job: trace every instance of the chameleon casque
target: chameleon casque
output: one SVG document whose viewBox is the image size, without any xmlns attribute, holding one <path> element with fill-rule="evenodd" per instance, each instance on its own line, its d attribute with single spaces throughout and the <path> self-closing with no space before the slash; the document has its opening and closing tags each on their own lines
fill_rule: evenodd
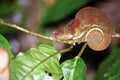
<svg viewBox="0 0 120 80">
<path fill-rule="evenodd" d="M 96 51 L 100 51 L 105 49 L 110 45 L 111 41 L 111 35 L 112 37 L 111 30 L 111 26 L 107 18 L 99 9 L 92 7 L 86 7 L 84 8 L 77 12 L 77 13 L 74 19 L 72 20 L 67 24 L 59 28 L 55 31 L 53 32 L 55 36 L 55 38 L 63 41 L 67 41 L 72 44 L 75 45 L 76 43 L 80 44 L 82 42 L 87 42 L 88 46 L 92 49 Z"/>
</svg>

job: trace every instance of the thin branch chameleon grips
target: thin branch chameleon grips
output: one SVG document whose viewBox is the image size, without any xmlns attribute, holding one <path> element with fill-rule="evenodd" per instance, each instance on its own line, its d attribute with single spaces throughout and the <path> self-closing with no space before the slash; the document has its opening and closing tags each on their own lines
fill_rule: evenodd
<svg viewBox="0 0 120 80">
<path fill-rule="evenodd" d="M 55 39 L 56 38 L 44 36 L 40 34 L 30 31 L 21 27 L 14 24 L 9 23 L 1 19 L 0 20 L 0 24 L 8 26 L 16 29 L 29 34 L 37 37 L 49 40 L 54 41 L 56 41 L 62 43 L 68 43 L 65 41 L 63 42 L 63 41 Z"/>
</svg>

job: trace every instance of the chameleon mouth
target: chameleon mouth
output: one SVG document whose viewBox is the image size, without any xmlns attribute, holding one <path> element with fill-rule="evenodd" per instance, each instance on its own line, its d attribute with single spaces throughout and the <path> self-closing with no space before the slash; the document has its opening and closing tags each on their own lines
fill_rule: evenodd
<svg viewBox="0 0 120 80">
<path fill-rule="evenodd" d="M 66 34 L 62 35 L 57 35 L 55 38 L 62 40 L 69 40 L 73 38 L 73 35 L 69 34 L 64 35 Z"/>
</svg>

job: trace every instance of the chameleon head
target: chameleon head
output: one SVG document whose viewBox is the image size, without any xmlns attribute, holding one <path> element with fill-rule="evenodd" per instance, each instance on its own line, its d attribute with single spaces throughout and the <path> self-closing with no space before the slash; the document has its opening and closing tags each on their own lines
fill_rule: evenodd
<svg viewBox="0 0 120 80">
<path fill-rule="evenodd" d="M 56 39 L 63 40 L 63 41 L 66 40 L 71 40 L 73 37 L 73 29 L 69 26 L 71 26 L 72 23 L 73 25 L 73 21 L 71 21 L 66 25 L 61 27 L 55 31 L 53 31 L 53 33 Z"/>
</svg>

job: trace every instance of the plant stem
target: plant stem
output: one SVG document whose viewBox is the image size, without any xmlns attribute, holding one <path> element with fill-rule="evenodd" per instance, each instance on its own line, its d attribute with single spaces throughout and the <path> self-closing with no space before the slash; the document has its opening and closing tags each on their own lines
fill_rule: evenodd
<svg viewBox="0 0 120 80">
<path fill-rule="evenodd" d="M 80 57 L 84 51 L 87 46 L 87 43 L 85 43 L 77 56 Z"/>
<path fill-rule="evenodd" d="M 54 41 L 62 43 L 71 44 L 66 41 L 62 41 L 58 39 L 56 39 L 52 37 L 48 37 L 34 32 L 28 30 L 16 25 L 17 24 L 12 24 L 5 21 L 1 19 L 0 20 L 0 24 L 8 26 L 16 29 L 29 34 L 37 37 L 46 39 L 52 41 Z"/>
<path fill-rule="evenodd" d="M 58 54 L 62 54 L 69 51 L 73 48 L 72 44 L 70 47 L 56 52 L 56 53 L 51 54 L 51 55 L 40 62 L 40 64 L 44 62 L 50 58 Z"/>
</svg>

